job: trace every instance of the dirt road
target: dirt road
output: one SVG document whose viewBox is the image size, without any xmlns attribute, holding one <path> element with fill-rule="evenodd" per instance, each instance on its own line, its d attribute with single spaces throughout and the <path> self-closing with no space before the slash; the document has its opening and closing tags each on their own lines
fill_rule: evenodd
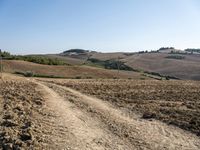
<svg viewBox="0 0 200 150">
<path fill-rule="evenodd" d="M 51 128 L 52 132 L 48 138 L 52 138 L 52 146 L 49 148 L 64 149 L 127 149 L 153 149 L 151 150 L 160 149 L 166 149 L 196 150 L 200 149 L 200 139 L 196 136 L 190 133 L 175 127 L 167 125 L 158 121 L 152 120 L 151 121 L 142 119 L 138 116 L 129 116 L 124 112 L 116 108 L 109 103 L 93 97 L 88 96 L 84 94 L 69 88 L 49 83 L 34 81 L 33 82 L 39 85 L 38 91 L 41 91 L 46 101 L 46 109 L 55 116 L 50 119 L 42 120 L 41 124 L 45 124 Z"/>
</svg>

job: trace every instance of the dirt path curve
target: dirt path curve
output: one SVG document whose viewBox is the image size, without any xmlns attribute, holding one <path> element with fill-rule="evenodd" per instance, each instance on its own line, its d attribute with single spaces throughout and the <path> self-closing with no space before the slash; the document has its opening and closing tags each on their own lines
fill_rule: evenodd
<svg viewBox="0 0 200 150">
<path fill-rule="evenodd" d="M 97 150 L 110 149 L 135 149 L 134 146 L 129 143 L 124 141 L 110 132 L 109 130 L 104 129 L 101 122 L 97 120 L 92 118 L 80 110 L 76 108 L 73 104 L 67 101 L 66 100 L 51 89 L 43 84 L 39 83 L 36 83 L 41 87 L 38 90 L 42 91 L 45 96 L 46 102 L 46 107 L 48 107 L 49 111 L 52 111 L 56 113 L 56 120 L 53 121 L 55 123 L 52 128 L 52 131 L 54 130 L 53 128 L 59 128 L 63 131 L 61 135 L 57 135 L 57 137 L 54 133 L 54 137 L 51 137 L 55 140 L 53 142 L 57 144 L 56 150 L 57 149 L 79 149 L 86 150 L 93 149 Z"/>
<path fill-rule="evenodd" d="M 60 91 L 69 92 L 68 96 L 74 96 L 74 99 L 69 100 L 81 109 L 78 111 L 85 110 L 93 114 L 90 116 L 97 116 L 101 122 L 107 123 L 110 131 L 123 139 L 127 142 L 128 140 L 133 146 L 134 144 L 135 149 L 166 149 L 173 150 L 171 149 L 190 150 L 200 150 L 200 138 L 190 133 L 178 128 L 173 126 L 169 126 L 159 121 L 150 121 L 142 119 L 135 115 L 130 117 L 125 114 L 111 105 L 101 100 L 84 94 L 69 88 L 54 84 L 50 84 L 51 88 L 56 87 L 54 90 L 61 95 Z"/>
</svg>

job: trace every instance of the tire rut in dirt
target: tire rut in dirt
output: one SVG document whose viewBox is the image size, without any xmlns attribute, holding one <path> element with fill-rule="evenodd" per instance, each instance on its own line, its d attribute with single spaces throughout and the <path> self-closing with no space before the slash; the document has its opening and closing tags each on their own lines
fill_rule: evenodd
<svg viewBox="0 0 200 150">
<path fill-rule="evenodd" d="M 68 88 L 48 83 L 47 85 L 52 88 L 61 95 L 81 109 L 86 111 L 93 117 L 100 119 L 107 127 L 111 131 L 118 136 L 124 139 L 124 140 L 128 140 L 135 146 L 139 149 L 195 149 L 199 149 L 200 144 L 199 143 L 199 139 L 191 134 L 178 129 L 173 127 L 169 127 L 163 123 L 159 123 L 156 121 L 148 122 L 150 121 L 134 121 L 133 120 L 134 124 L 131 123 L 130 118 L 124 117 L 121 115 L 119 111 L 115 111 L 112 107 L 107 106 L 103 109 L 93 105 L 91 101 L 87 103 L 84 98 L 89 98 L 83 96 L 77 92 Z M 188 137 L 189 138 L 193 139 L 187 142 L 186 143 Z M 116 114 L 120 114 L 118 117 L 116 117 Z M 177 131 L 174 134 L 173 131 Z M 113 111 L 109 111 L 109 109 L 112 110 Z M 148 128 L 149 126 L 149 132 Z"/>
<path fill-rule="evenodd" d="M 58 141 L 56 142 L 63 144 L 65 144 L 69 146 L 73 149 L 128 149 L 134 149 L 136 148 L 127 141 L 125 141 L 113 134 L 108 130 L 105 130 L 105 128 L 100 121 L 95 119 L 88 115 L 78 108 L 73 104 L 61 97 L 55 92 L 46 86 L 42 84 L 39 84 L 44 95 L 46 95 L 45 98 L 47 101 L 47 108 L 57 116 L 55 120 L 54 119 L 55 124 L 59 125 L 66 127 L 67 131 L 67 134 L 60 139 L 56 136 L 55 137 Z M 60 147 L 57 149 L 66 148 L 64 145 Z M 62 143 L 63 139 L 66 143 Z"/>
</svg>

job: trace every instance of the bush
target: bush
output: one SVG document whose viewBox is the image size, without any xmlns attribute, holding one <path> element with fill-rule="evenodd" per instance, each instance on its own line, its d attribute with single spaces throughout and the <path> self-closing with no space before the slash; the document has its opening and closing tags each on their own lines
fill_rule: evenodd
<svg viewBox="0 0 200 150">
<path fill-rule="evenodd" d="M 81 79 L 83 77 L 79 76 L 76 76 L 75 79 Z"/>
<path fill-rule="evenodd" d="M 34 75 L 34 73 L 30 71 L 26 71 L 28 72 L 25 72 L 25 77 L 33 77 Z"/>
<path fill-rule="evenodd" d="M 30 71 L 22 72 L 16 71 L 15 74 L 24 75 L 22 76 L 29 77 L 34 77 L 34 73 Z"/>
</svg>

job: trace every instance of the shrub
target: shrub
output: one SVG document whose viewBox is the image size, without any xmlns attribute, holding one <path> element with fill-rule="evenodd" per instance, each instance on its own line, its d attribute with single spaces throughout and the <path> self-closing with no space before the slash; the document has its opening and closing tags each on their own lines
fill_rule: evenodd
<svg viewBox="0 0 200 150">
<path fill-rule="evenodd" d="M 34 75 L 34 73 L 30 71 L 26 71 L 28 72 L 25 72 L 24 76 L 25 74 L 25 77 L 33 77 Z"/>
<path fill-rule="evenodd" d="M 79 76 L 76 76 L 75 79 L 81 79 L 83 77 Z"/>
</svg>

